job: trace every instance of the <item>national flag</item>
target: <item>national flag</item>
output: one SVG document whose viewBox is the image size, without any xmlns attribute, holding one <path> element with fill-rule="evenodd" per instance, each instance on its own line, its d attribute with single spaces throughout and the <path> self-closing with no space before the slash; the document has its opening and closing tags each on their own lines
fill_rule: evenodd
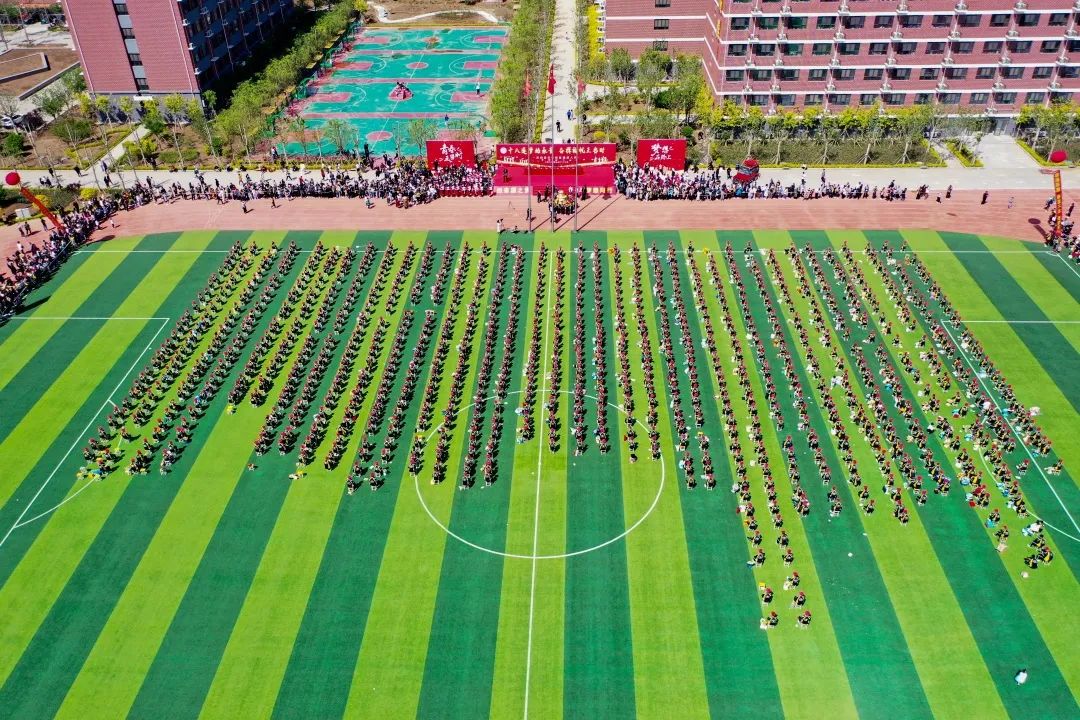
<svg viewBox="0 0 1080 720">
<path fill-rule="evenodd" d="M 556 83 L 554 73 L 554 67 L 552 63 L 549 70 L 548 85 L 547 91 L 549 95 L 554 95 Z"/>
</svg>

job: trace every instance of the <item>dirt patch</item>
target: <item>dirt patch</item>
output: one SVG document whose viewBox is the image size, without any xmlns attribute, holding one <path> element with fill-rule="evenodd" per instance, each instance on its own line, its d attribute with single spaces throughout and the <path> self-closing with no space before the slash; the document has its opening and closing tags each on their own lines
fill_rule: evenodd
<svg viewBox="0 0 1080 720">
<path fill-rule="evenodd" d="M 0 75 L 16 72 L 20 63 L 26 64 L 27 68 L 35 64 L 36 58 L 43 52 L 48 60 L 49 68 L 7 81 L 0 82 L 0 94 L 13 95 L 18 96 L 32 88 L 60 74 L 69 67 L 78 62 L 78 55 L 74 50 L 59 46 L 40 46 L 33 48 L 10 50 L 0 55 L 0 63 L 8 62 L 0 66 Z"/>
<path fill-rule="evenodd" d="M 459 25 L 484 25 L 488 23 L 474 13 L 465 11 L 476 10 L 490 13 L 503 22 L 509 22 L 513 13 L 513 3 L 500 1 L 492 2 L 487 0 L 470 4 L 451 0 L 384 0 L 378 3 L 386 9 L 392 21 L 432 12 L 441 12 L 438 16 L 422 19 L 410 24 Z"/>
</svg>

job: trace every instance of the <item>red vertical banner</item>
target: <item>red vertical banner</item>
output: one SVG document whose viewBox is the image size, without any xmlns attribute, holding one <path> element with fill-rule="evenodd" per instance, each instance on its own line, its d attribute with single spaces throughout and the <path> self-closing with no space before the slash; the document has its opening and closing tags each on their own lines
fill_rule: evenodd
<svg viewBox="0 0 1080 720">
<path fill-rule="evenodd" d="M 1054 188 L 1054 196 L 1056 208 L 1055 217 L 1055 232 L 1057 239 L 1064 238 L 1063 223 L 1064 208 L 1062 183 L 1060 170 L 1055 170 L 1053 174 Z"/>
<path fill-rule="evenodd" d="M 39 198 L 34 195 L 27 187 L 21 185 L 20 190 L 26 199 L 38 208 L 41 213 L 51 221 L 58 230 L 63 230 L 64 226 L 57 217 L 57 216 L 48 209 Z"/>
<path fill-rule="evenodd" d="M 427 140 L 426 145 L 427 168 L 432 169 L 437 163 L 439 167 L 466 166 L 473 166 L 475 162 L 475 141 L 469 140 Z"/>
<path fill-rule="evenodd" d="M 685 166 L 687 142 L 684 138 L 678 139 L 639 139 L 637 145 L 637 162 L 639 166 L 647 164 L 653 167 L 660 167 L 683 171 Z"/>
</svg>

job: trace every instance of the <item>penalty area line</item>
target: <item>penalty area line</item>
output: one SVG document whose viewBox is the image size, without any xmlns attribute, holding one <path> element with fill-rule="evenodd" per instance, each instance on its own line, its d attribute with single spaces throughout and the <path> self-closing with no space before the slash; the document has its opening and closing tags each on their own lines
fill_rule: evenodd
<svg viewBox="0 0 1080 720">
<path fill-rule="evenodd" d="M 78 446 L 97 420 L 100 415 L 112 401 L 112 397 L 116 394 L 139 365 L 146 354 L 150 351 L 157 339 L 168 324 L 168 319 L 163 319 L 162 323 L 124 375 L 108 395 L 105 401 L 91 417 L 86 425 L 42 484 L 24 508 L 14 523 L 0 540 L 0 548 L 4 545 L 14 530 L 24 524 L 23 520 L 34 503 L 53 479 L 71 454 Z M 76 495 L 72 495 L 61 503 L 31 520 L 35 520 L 44 515 L 56 509 Z M 89 483 L 78 491 L 80 492 L 87 487 Z"/>
</svg>

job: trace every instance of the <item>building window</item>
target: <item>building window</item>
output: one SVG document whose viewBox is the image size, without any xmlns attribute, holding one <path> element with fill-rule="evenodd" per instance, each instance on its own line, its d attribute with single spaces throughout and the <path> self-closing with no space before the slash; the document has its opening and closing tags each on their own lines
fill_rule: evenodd
<svg viewBox="0 0 1080 720">
<path fill-rule="evenodd" d="M 851 95 L 846 93 L 839 94 L 833 94 L 829 96 L 830 104 L 838 106 L 846 106 L 850 104 L 851 100 Z"/>
<path fill-rule="evenodd" d="M 776 49 L 776 45 L 772 43 L 764 43 L 754 46 L 754 54 L 758 56 L 769 57 L 775 55 Z"/>
<path fill-rule="evenodd" d="M 859 54 L 860 45 L 857 43 L 838 43 L 837 48 L 840 55 L 849 56 L 854 56 Z"/>
<path fill-rule="evenodd" d="M 772 79 L 772 69 L 754 69 L 749 71 L 750 80 L 759 82 L 764 81 L 768 81 Z"/>
<path fill-rule="evenodd" d="M 945 42 L 927 42 L 925 48 L 925 52 L 929 55 L 942 55 L 945 51 Z"/>
<path fill-rule="evenodd" d="M 1048 23 L 1051 26 L 1063 26 L 1068 23 L 1069 15 L 1068 13 L 1060 12 L 1052 13 L 1051 12 Z"/>
<path fill-rule="evenodd" d="M 671 3 L 671 0 L 655 0 L 654 7 L 659 7 L 661 8 L 666 7 L 670 7 Z"/>
<path fill-rule="evenodd" d="M 830 43 L 814 43 L 812 47 L 812 54 L 817 56 L 830 55 L 832 50 Z"/>
<path fill-rule="evenodd" d="M 1028 92 L 1025 97 L 1025 102 L 1028 104 L 1040 104 L 1046 101 L 1046 92 Z"/>
<path fill-rule="evenodd" d="M 986 104 L 989 98 L 989 94 L 985 92 L 975 92 L 971 94 L 969 100 L 969 104 L 975 105 L 980 104 Z"/>
<path fill-rule="evenodd" d="M 906 15 L 901 17 L 900 18 L 900 25 L 904 28 L 917 28 L 921 27 L 924 15 Z"/>
<path fill-rule="evenodd" d="M 1009 67 L 1002 68 L 1002 76 L 1008 79 L 1022 79 L 1026 68 L 1017 66 L 1011 66 Z"/>
<path fill-rule="evenodd" d="M 994 94 L 995 102 L 1005 105 L 1011 105 L 1015 103 L 1017 94 L 1016 92 L 1003 92 Z"/>
<path fill-rule="evenodd" d="M 905 95 L 901 93 L 890 93 L 883 96 L 885 104 L 890 105 L 903 105 L 905 100 Z"/>
<path fill-rule="evenodd" d="M 117 15 L 124 15 L 129 14 L 128 8 L 126 3 L 114 3 L 114 10 Z"/>
<path fill-rule="evenodd" d="M 127 53 L 127 57 L 129 64 L 134 65 L 142 65 L 141 56 L 139 53 Z"/>
<path fill-rule="evenodd" d="M 891 75 L 893 79 L 900 80 L 906 80 L 910 78 L 911 74 L 911 68 L 893 68 Z"/>
<path fill-rule="evenodd" d="M 1003 45 L 1002 41 L 988 41 L 983 44 L 983 52 L 988 53 L 997 53 L 1001 52 Z"/>
<path fill-rule="evenodd" d="M 998 13 L 991 15 L 989 23 L 990 27 L 1003 27 L 1008 26 L 1010 17 L 1008 13 Z"/>
<path fill-rule="evenodd" d="M 888 51 L 888 43 L 884 42 L 874 42 L 869 44 L 869 55 L 886 55 Z"/>
<path fill-rule="evenodd" d="M 1070 39 L 1067 44 L 1067 48 L 1069 52 L 1075 52 L 1080 51 L 1080 39 Z"/>
<path fill-rule="evenodd" d="M 819 29 L 833 29 L 836 25 L 836 16 L 818 16 L 816 23 L 816 27 Z"/>
<path fill-rule="evenodd" d="M 745 30 L 749 28 L 750 18 L 744 17 L 735 17 L 731 18 L 730 25 L 731 30 L 739 31 L 740 30 Z"/>
<path fill-rule="evenodd" d="M 654 19 L 654 30 L 668 30 L 670 22 L 669 19 Z"/>
<path fill-rule="evenodd" d="M 920 72 L 920 80 L 937 80 L 939 72 L 939 68 L 935 67 L 930 67 L 928 68 L 922 68 Z"/>
<path fill-rule="evenodd" d="M 1036 79 L 1043 79 L 1051 77 L 1053 70 L 1053 66 L 1040 66 L 1033 68 L 1032 77 Z"/>
<path fill-rule="evenodd" d="M 135 82 L 136 89 L 141 92 L 149 91 L 149 86 L 147 80 L 144 78 L 134 78 Z"/>
<path fill-rule="evenodd" d="M 953 52 L 956 54 L 971 54 L 974 49 L 974 43 L 971 41 L 964 41 L 962 42 L 957 42 L 953 44 Z"/>
<path fill-rule="evenodd" d="M 809 106 L 817 106 L 822 104 L 823 100 L 823 95 L 816 93 L 813 93 L 805 95 L 804 100 L 804 105 Z"/>
<path fill-rule="evenodd" d="M 834 78 L 838 80 L 845 81 L 853 80 L 855 75 L 855 69 L 835 69 L 834 72 Z"/>
<path fill-rule="evenodd" d="M 795 105 L 795 95 L 791 94 L 783 94 L 778 96 L 780 106 L 790 107 Z"/>
<path fill-rule="evenodd" d="M 1080 67 L 1073 65 L 1069 65 L 1060 67 L 1058 74 L 1060 78 L 1071 79 L 1080 77 Z"/>
<path fill-rule="evenodd" d="M 875 17 L 874 26 L 876 28 L 890 28 L 893 24 L 893 16 L 889 15 L 879 15 Z"/>
<path fill-rule="evenodd" d="M 749 96 L 748 100 L 750 105 L 755 106 L 764 106 L 768 104 L 769 100 L 769 95 L 755 94 Z"/>
<path fill-rule="evenodd" d="M 741 57 L 747 54 L 747 44 L 732 44 L 728 46 L 728 56 L 737 57 Z"/>
<path fill-rule="evenodd" d="M 949 67 L 944 70 L 946 79 L 954 80 L 965 79 L 967 76 L 968 68 Z"/>
<path fill-rule="evenodd" d="M 1056 102 L 1068 103 L 1072 101 L 1073 93 L 1071 92 L 1061 91 L 1059 92 L 1052 92 L 1050 98 L 1051 102 Z"/>
<path fill-rule="evenodd" d="M 938 28 L 950 26 L 951 22 L 951 16 L 949 15 L 938 14 L 933 16 L 932 23 L 932 27 Z"/>
<path fill-rule="evenodd" d="M 823 68 L 813 68 L 808 70 L 808 81 L 822 81 L 826 79 L 827 75 L 827 70 Z"/>
<path fill-rule="evenodd" d="M 981 16 L 973 14 L 966 14 L 960 16 L 958 20 L 959 25 L 966 28 L 979 27 L 981 22 Z"/>
<path fill-rule="evenodd" d="M 878 96 L 876 93 L 862 93 L 859 97 L 859 104 L 864 106 L 868 105 L 872 105 L 877 102 Z"/>
<path fill-rule="evenodd" d="M 864 70 L 863 80 L 880 80 L 883 76 L 883 68 L 868 68 Z"/>
<path fill-rule="evenodd" d="M 758 29 L 770 30 L 778 28 L 779 24 L 779 17 L 772 16 L 770 17 L 762 17 L 758 19 L 757 23 Z"/>
<path fill-rule="evenodd" d="M 1033 27 L 1038 25 L 1039 19 L 1039 15 L 1034 13 L 1021 13 L 1016 16 L 1016 21 L 1019 26 L 1024 27 Z"/>
<path fill-rule="evenodd" d="M 652 49 L 663 52 L 668 50 L 668 41 L 664 40 L 654 40 L 652 43 Z"/>
<path fill-rule="evenodd" d="M 122 38 L 127 39 L 134 39 L 135 37 L 134 30 L 131 28 L 120 28 Z"/>
<path fill-rule="evenodd" d="M 725 73 L 725 80 L 731 82 L 740 82 L 744 80 L 745 74 L 744 70 L 740 69 L 728 69 Z"/>
<path fill-rule="evenodd" d="M 807 28 L 808 18 L 805 16 L 799 16 L 797 17 L 790 17 L 787 21 L 787 27 L 790 29 L 803 29 Z"/>
<path fill-rule="evenodd" d="M 939 100 L 941 104 L 950 105 L 959 105 L 961 97 L 960 93 L 941 93 L 939 96 Z"/>
<path fill-rule="evenodd" d="M 976 79 L 988 79 L 994 77 L 995 71 L 995 67 L 981 67 L 976 70 Z"/>
<path fill-rule="evenodd" d="M 844 19 L 844 27 L 848 29 L 860 29 L 864 27 L 865 23 L 865 16 L 849 16 Z"/>
<path fill-rule="evenodd" d="M 1022 54 L 1030 52 L 1032 45 L 1032 41 L 1012 41 L 1009 45 L 1010 51 L 1014 53 Z"/>
<path fill-rule="evenodd" d="M 917 94 L 915 98 L 914 103 L 918 105 L 927 105 L 932 102 L 933 94 L 928 92 L 922 92 Z"/>
<path fill-rule="evenodd" d="M 1046 40 L 1041 43 L 1040 51 L 1044 53 L 1057 53 L 1061 48 L 1061 40 Z"/>
<path fill-rule="evenodd" d="M 787 43 L 783 45 L 783 55 L 791 57 L 802 56 L 803 46 L 801 43 Z"/>
<path fill-rule="evenodd" d="M 917 44 L 914 42 L 897 43 L 896 50 L 897 54 L 903 55 L 907 55 L 915 53 Z"/>
</svg>

